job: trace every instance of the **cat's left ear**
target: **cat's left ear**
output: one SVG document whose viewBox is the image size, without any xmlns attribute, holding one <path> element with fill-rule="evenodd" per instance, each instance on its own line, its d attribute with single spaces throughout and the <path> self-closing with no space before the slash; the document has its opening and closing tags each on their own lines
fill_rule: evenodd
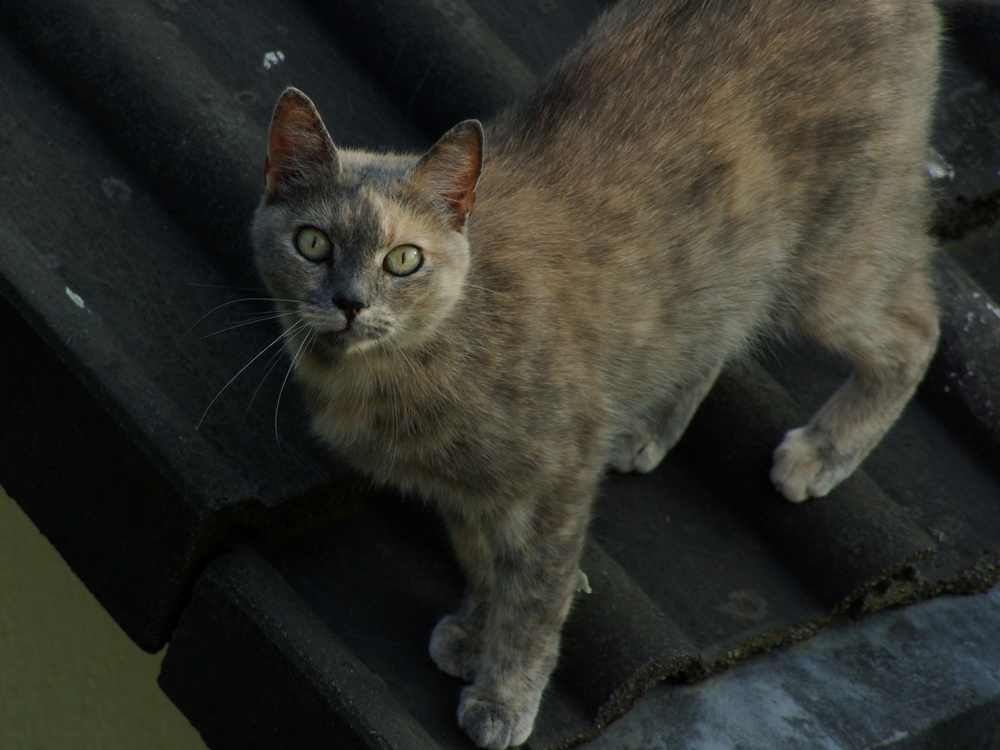
<svg viewBox="0 0 1000 750">
<path fill-rule="evenodd" d="M 483 129 L 479 120 L 466 120 L 453 127 L 423 156 L 410 176 L 410 182 L 438 199 L 447 213 L 454 229 L 461 231 L 474 208 L 476 187 L 482 170 L 483 148 Z"/>
<path fill-rule="evenodd" d="M 276 105 L 269 129 L 267 157 L 265 161 L 264 178 L 267 197 L 272 198 L 291 185 L 307 183 L 318 167 L 330 169 L 335 173 L 339 171 L 339 154 L 314 104 L 304 93 L 291 86 L 283 92 Z"/>
</svg>

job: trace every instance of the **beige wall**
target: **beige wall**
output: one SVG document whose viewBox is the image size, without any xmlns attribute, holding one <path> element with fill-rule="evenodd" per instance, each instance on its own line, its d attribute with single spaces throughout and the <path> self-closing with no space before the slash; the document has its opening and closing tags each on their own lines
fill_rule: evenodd
<svg viewBox="0 0 1000 750">
<path fill-rule="evenodd" d="M 195 730 L 157 687 L 156 678 L 162 656 L 147 655 L 131 642 L 72 573 L 55 550 L 0 487 L 0 747 L 4 750 L 79 750 L 84 748 L 162 750 L 199 750 L 205 747 Z"/>
</svg>

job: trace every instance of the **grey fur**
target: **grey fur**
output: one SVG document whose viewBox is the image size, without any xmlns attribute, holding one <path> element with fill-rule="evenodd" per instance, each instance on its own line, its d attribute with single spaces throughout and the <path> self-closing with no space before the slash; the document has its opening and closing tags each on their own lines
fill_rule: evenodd
<svg viewBox="0 0 1000 750">
<path fill-rule="evenodd" d="M 824 494 L 855 469 L 897 418 L 922 376 L 937 340 L 937 314 L 928 275 L 927 188 L 922 170 L 938 63 L 939 22 L 932 3 L 918 0 L 622 0 L 529 96 L 483 128 L 463 122 L 421 158 L 336 149 L 306 96 L 292 89 L 278 102 L 269 142 L 268 187 L 253 227 L 258 269 L 287 314 L 287 342 L 319 436 L 353 466 L 387 485 L 422 496 L 441 511 L 469 583 L 465 603 L 435 628 L 429 651 L 440 669 L 472 683 L 462 691 L 458 721 L 481 747 L 502 748 L 526 741 L 558 651 L 559 633 L 577 584 L 577 566 L 597 486 L 608 462 L 621 469 L 652 470 L 678 438 L 724 362 L 746 351 L 761 333 L 797 332 L 851 359 L 855 374 L 803 429 L 791 431 L 776 452 L 771 479 L 791 501 Z M 323 230 L 335 245 L 328 262 L 308 262 L 295 248 L 296 232 L 305 225 Z M 421 248 L 422 266 L 402 279 L 385 272 L 385 255 L 399 244 Z M 346 293 L 360 306 L 348 313 L 333 299 Z"/>
</svg>

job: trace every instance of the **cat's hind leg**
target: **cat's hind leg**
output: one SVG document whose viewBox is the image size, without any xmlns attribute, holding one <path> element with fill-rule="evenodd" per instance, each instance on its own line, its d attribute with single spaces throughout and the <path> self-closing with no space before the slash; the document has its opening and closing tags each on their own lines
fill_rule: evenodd
<svg viewBox="0 0 1000 750">
<path fill-rule="evenodd" d="M 853 373 L 840 389 L 826 402 L 805 427 L 789 431 L 775 452 L 771 478 L 777 489 L 788 499 L 796 502 L 825 495 L 855 470 L 897 419 L 922 378 L 935 349 L 938 333 L 938 317 L 932 287 L 924 264 L 930 253 L 930 239 L 919 233 L 910 240 L 918 244 L 910 267 L 888 280 L 875 264 L 852 268 L 851 278 L 826 282 L 837 287 L 826 294 L 819 288 L 797 322 L 802 332 L 849 359 L 854 365 Z"/>
<path fill-rule="evenodd" d="M 617 438 L 610 453 L 609 460 L 611 467 L 617 471 L 647 473 L 655 469 L 681 438 L 698 407 L 715 382 L 721 369 L 721 363 L 710 368 L 697 380 L 682 390 L 677 397 L 649 415 L 643 416 Z"/>
</svg>

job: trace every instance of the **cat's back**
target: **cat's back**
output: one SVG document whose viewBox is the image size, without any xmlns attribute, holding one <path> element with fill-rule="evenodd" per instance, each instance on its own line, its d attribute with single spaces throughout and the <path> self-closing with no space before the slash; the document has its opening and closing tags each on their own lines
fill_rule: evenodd
<svg viewBox="0 0 1000 750">
<path fill-rule="evenodd" d="M 574 358 L 604 389 L 629 373 L 649 380 L 651 388 L 671 387 L 659 373 L 668 370 L 683 379 L 686 363 L 699 368 L 703 352 L 738 348 L 780 308 L 793 308 L 810 296 L 804 279 L 836 249 L 842 233 L 882 212 L 888 219 L 923 225 L 927 195 L 921 170 L 936 77 L 939 18 L 929 0 L 624 0 L 613 7 L 556 69 L 532 93 L 486 126 L 486 159 L 470 233 L 477 255 L 473 271 L 480 284 L 512 294 L 491 298 L 499 320 L 520 321 L 525 307 L 535 311 L 517 335 Z M 899 252 L 885 263 L 907 262 Z"/>
<path fill-rule="evenodd" d="M 768 245 L 791 253 L 805 232 L 838 211 L 843 219 L 883 183 L 898 181 L 900 192 L 914 197 L 912 212 L 924 211 L 921 169 L 938 69 L 939 18 L 931 0 L 624 0 L 613 7 L 566 58 L 530 94 L 486 126 L 486 158 L 472 230 L 477 243 L 504 248 L 504 264 L 537 276 L 544 266 L 563 272 L 567 245 L 593 262 L 573 268 L 585 284 L 587 266 L 618 265 L 644 274 L 665 247 L 707 250 L 712 238 L 752 250 L 766 234 Z"/>
<path fill-rule="evenodd" d="M 855 109 L 854 94 L 865 90 L 882 104 L 899 103 L 902 98 L 929 94 L 934 82 L 926 77 L 935 70 L 939 18 L 931 0 L 623 0 L 615 5 L 532 93 L 497 121 L 493 134 L 499 152 L 527 150 L 539 153 L 560 143 L 560 135 L 572 133 L 579 147 L 607 145 L 611 135 L 628 140 L 634 132 L 654 128 L 666 134 L 693 131 L 703 137 L 724 123 L 744 119 L 775 124 L 785 115 L 794 120 L 809 116 L 806 107 L 829 112 L 845 104 Z M 774 111 L 772 107 L 801 106 L 798 112 Z"/>
</svg>

